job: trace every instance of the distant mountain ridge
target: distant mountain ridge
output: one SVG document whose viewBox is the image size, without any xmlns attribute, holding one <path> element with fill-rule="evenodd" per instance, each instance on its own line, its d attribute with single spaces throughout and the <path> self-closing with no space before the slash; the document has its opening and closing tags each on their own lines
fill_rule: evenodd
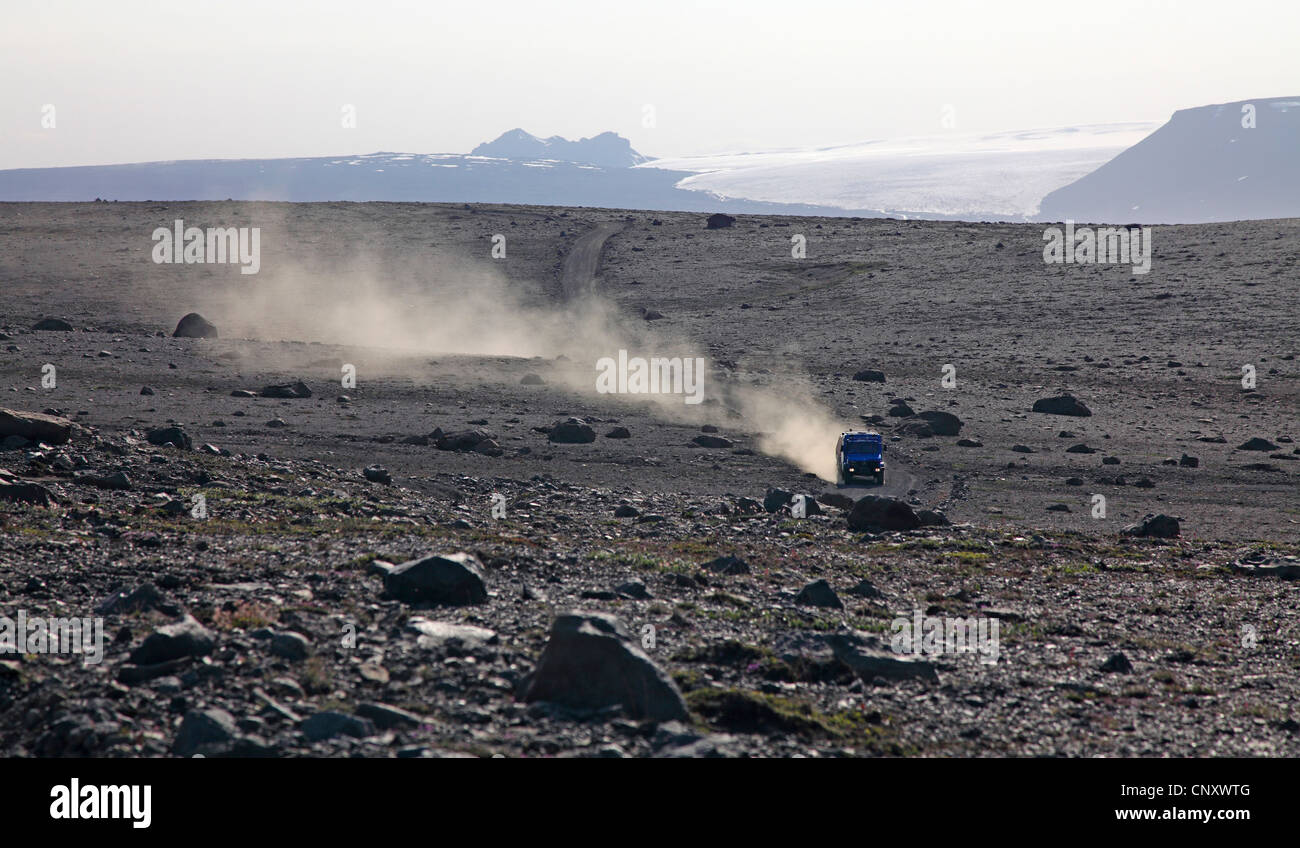
<svg viewBox="0 0 1300 848">
<path fill-rule="evenodd" d="M 609 168 L 628 168 L 647 162 L 651 159 L 633 150 L 629 140 L 612 132 L 604 132 L 592 137 L 571 141 L 555 135 L 544 139 L 517 128 L 504 133 L 492 141 L 479 144 L 471 151 L 471 155 L 523 161 L 530 160 L 550 160 L 592 165 Z"/>
<path fill-rule="evenodd" d="M 1300 217 L 1300 97 L 1281 97 L 1239 101 L 1181 110 L 1156 131 L 1089 174 L 1044 196 L 1039 217 L 1045 220 L 1073 219 L 1080 222 L 1169 224 Z"/>
<path fill-rule="evenodd" d="M 653 159 L 633 149 L 629 140 L 611 131 L 573 141 L 557 136 L 543 139 L 517 128 L 476 146 L 470 154 L 377 153 L 361 155 L 266 159 L 187 160 L 96 166 L 0 170 L 0 202 L 117 200 L 218 200 L 488 203 L 651 210 L 961 220 L 1062 221 L 1153 224 L 1300 217 L 1300 98 L 1269 98 L 1181 110 L 1161 127 L 1151 123 L 1106 124 L 912 139 L 878 140 L 854 145 Z"/>
<path fill-rule="evenodd" d="M 550 160 L 521 160 L 465 154 L 416 154 L 380 152 L 368 155 L 270 159 L 198 160 L 0 171 L 0 202 L 73 202 L 99 199 L 127 201 L 204 200 L 246 200 L 300 202 L 404 202 L 485 203 L 612 208 L 617 209 L 799 215 L 843 215 L 855 212 L 810 204 L 770 203 L 677 188 L 677 183 L 690 174 L 668 170 L 614 167 Z"/>
</svg>

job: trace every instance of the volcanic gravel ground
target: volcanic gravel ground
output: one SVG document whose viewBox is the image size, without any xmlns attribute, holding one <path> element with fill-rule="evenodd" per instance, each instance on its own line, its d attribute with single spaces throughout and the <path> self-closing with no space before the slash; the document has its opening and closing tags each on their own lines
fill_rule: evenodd
<svg viewBox="0 0 1300 848">
<path fill-rule="evenodd" d="M 0 612 L 104 618 L 105 662 L 38 653 L 0 658 L 0 747 L 9 755 L 876 755 L 1296 755 L 1297 465 L 1297 220 L 1155 228 L 1153 269 L 1043 264 L 1041 226 L 741 217 L 731 229 L 706 230 L 701 215 L 614 210 L 391 204 L 0 204 L 0 407 L 63 414 L 78 422 L 69 444 L 12 444 L 0 453 L 0 494 L 35 484 L 52 499 L 44 506 L 0 497 Z M 520 303 L 542 310 L 566 304 L 561 270 L 571 244 L 597 226 L 612 225 L 594 286 L 635 340 L 692 346 L 710 359 L 709 404 L 668 408 L 583 390 L 588 360 L 440 352 L 436 335 L 420 351 L 310 337 L 291 311 L 250 317 L 240 306 L 261 286 L 345 271 L 363 253 L 368 271 L 410 279 L 434 256 L 494 275 Z M 899 532 L 849 530 L 845 507 L 874 488 L 844 490 L 765 450 L 764 432 L 782 423 L 741 418 L 727 404 L 731 390 L 784 391 L 797 379 L 841 422 L 885 432 L 891 468 L 884 491 L 954 522 Z M 526 692 L 557 616 L 573 608 L 614 614 L 626 625 L 618 655 L 690 709 L 672 722 L 638 716 L 635 709 L 529 700 Z M 915 614 L 997 620 L 1002 643 L 996 665 L 969 654 L 915 657 L 902 671 L 862 672 L 888 653 L 892 621 Z M 235 265 L 154 265 L 150 232 L 178 217 L 195 226 L 263 226 L 261 272 L 242 276 Z M 384 564 L 457 551 L 477 556 L 487 598 L 455 606 L 396 597 L 385 588 Z M 156 663 L 145 638 L 176 621 L 201 630 L 202 645 Z M 952 412 L 963 422 L 958 436 L 927 435 L 921 418 L 887 416 L 896 397 L 918 412 Z M 823 496 L 821 513 L 802 518 L 760 505 L 770 489 Z M 1180 518 L 1180 538 L 1132 539 L 1119 531 L 1149 512 Z M 597 435 L 591 444 L 554 444 L 544 431 L 572 416 L 585 419 Z M 1089 418 L 1032 413 L 1034 401 L 1067 392 L 1088 405 Z M 171 339 L 177 319 L 196 310 L 217 325 L 220 339 Z M 405 291 L 413 308 L 461 296 L 441 278 Z M 439 450 L 436 435 L 482 429 L 485 449 Z M 309 398 L 232 397 L 299 379 L 313 390 Z M 146 433 L 172 423 L 189 434 L 193 450 L 149 444 Z M 842 606 L 809 606 L 814 581 L 826 580 Z M 46 317 L 67 318 L 72 332 L 30 330 Z M 490 259 L 491 235 L 507 234 L 507 259 Z M 744 561 L 737 574 L 704 565 L 727 555 Z M 790 257 L 791 234 L 807 236 L 807 259 Z M 357 387 L 340 387 L 341 364 L 357 365 Z M 696 446 L 706 426 L 730 447 Z M 863 368 L 884 371 L 885 383 L 854 381 Z M 446 631 L 420 618 L 493 631 Z M 189 513 L 196 494 L 206 497 L 207 518 Z M 44 365 L 56 366 L 56 386 L 41 387 Z M 492 517 L 493 494 L 505 495 L 505 517 Z M 1253 391 L 1240 383 L 1245 364 L 1257 372 Z"/>
</svg>

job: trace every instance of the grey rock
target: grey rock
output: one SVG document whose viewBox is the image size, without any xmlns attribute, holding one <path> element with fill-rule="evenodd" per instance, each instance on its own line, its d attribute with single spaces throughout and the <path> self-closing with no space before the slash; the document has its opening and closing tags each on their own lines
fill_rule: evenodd
<svg viewBox="0 0 1300 848">
<path fill-rule="evenodd" d="M 0 501 L 29 503 L 43 506 L 54 502 L 54 496 L 49 490 L 37 484 L 31 483 L 8 483 L 0 482 Z"/>
<path fill-rule="evenodd" d="M 763 502 L 764 509 L 769 513 L 773 513 L 779 511 L 786 506 L 791 503 L 793 496 L 791 492 L 775 488 L 767 490 Z"/>
<path fill-rule="evenodd" d="M 218 338 L 219 334 L 216 326 L 197 313 L 188 313 L 179 322 L 173 333 L 173 337 L 190 338 Z"/>
<path fill-rule="evenodd" d="M 921 526 L 921 519 L 908 504 L 895 498 L 885 496 L 867 495 L 857 501 L 847 518 L 848 529 L 859 532 L 884 530 L 889 531 L 910 530 Z"/>
<path fill-rule="evenodd" d="M 424 602 L 453 605 L 477 604 L 486 602 L 487 595 L 482 576 L 481 564 L 474 555 L 466 553 L 454 553 L 445 555 L 434 555 L 405 562 L 394 567 L 384 575 L 385 588 L 390 596 L 409 603 Z"/>
<path fill-rule="evenodd" d="M 147 432 L 146 438 L 149 443 L 156 446 L 161 446 L 169 444 L 181 449 L 188 450 L 192 449 L 192 439 L 181 427 L 172 425 L 163 427 L 153 428 Z"/>
<path fill-rule="evenodd" d="M 190 757 L 199 754 L 209 756 L 227 752 L 237 739 L 239 733 L 235 719 L 228 711 L 217 707 L 203 710 L 190 710 L 185 714 L 173 744 L 173 752 L 179 756 Z"/>
<path fill-rule="evenodd" d="M 1039 399 L 1032 405 L 1032 411 L 1038 413 L 1080 417 L 1087 417 L 1092 415 L 1091 410 L 1081 401 L 1072 395 L 1065 393 L 1057 396 Z"/>
<path fill-rule="evenodd" d="M 835 633 L 826 637 L 825 642 L 830 646 L 835 657 L 847 666 L 865 682 L 869 682 L 876 678 L 891 680 L 920 679 L 938 682 L 938 673 L 930 662 L 899 654 L 883 651 L 873 647 L 870 636 L 852 631 L 847 633 Z"/>
<path fill-rule="evenodd" d="M 120 591 L 104 599 L 96 608 L 96 612 L 101 615 L 115 615 L 150 611 L 166 605 L 170 603 L 164 594 L 151 582 L 147 582 L 128 592 Z"/>
<path fill-rule="evenodd" d="M 795 603 L 803 605 L 839 609 L 844 609 L 843 603 L 828 582 L 822 578 L 808 584 L 802 588 L 795 598 Z"/>
<path fill-rule="evenodd" d="M 921 526 L 946 526 L 950 524 L 949 520 L 942 511 L 933 509 L 922 509 L 916 511 L 917 518 L 920 522 Z"/>
<path fill-rule="evenodd" d="M 654 721 L 685 720 L 689 715 L 684 699 L 674 682 L 632 641 L 630 633 L 618 619 L 601 613 L 573 612 L 556 618 L 536 669 L 523 686 L 523 699 L 527 702 L 550 702 L 574 709 L 593 711 L 619 705 L 629 717 Z"/>
<path fill-rule="evenodd" d="M 30 442 L 42 442 L 52 445 L 67 443 L 71 435 L 72 422 L 60 416 L 38 413 L 21 411 L 0 407 L 0 438 L 18 437 Z"/>
<path fill-rule="evenodd" d="M 63 319 L 57 318 L 45 318 L 38 321 L 33 325 L 32 329 L 36 331 L 52 331 L 69 332 L 74 330 L 73 324 Z"/>
<path fill-rule="evenodd" d="M 954 414 L 942 411 L 926 411 L 920 413 L 919 417 L 927 423 L 935 435 L 942 436 L 954 436 L 958 435 L 963 425 L 962 421 Z"/>
<path fill-rule="evenodd" d="M 1121 531 L 1121 535 L 1135 537 L 1173 538 L 1180 535 L 1180 523 L 1178 519 L 1164 514 L 1147 514 L 1141 521 L 1125 528 Z"/>
<path fill-rule="evenodd" d="M 618 595 L 635 600 L 648 600 L 653 598 L 643 581 L 638 580 L 631 580 L 616 586 L 614 590 Z"/>
<path fill-rule="evenodd" d="M 702 564 L 702 568 L 714 573 L 732 575 L 747 574 L 751 573 L 749 566 L 743 559 L 726 554 Z"/>
<path fill-rule="evenodd" d="M 376 724 L 370 719 L 333 711 L 321 711 L 303 720 L 299 725 L 299 730 L 311 741 L 315 742 L 327 740 L 342 735 L 359 738 L 376 735 Z"/>
<path fill-rule="evenodd" d="M 312 397 L 311 389 L 300 380 L 291 383 L 277 384 L 264 387 L 259 393 L 261 397 L 283 399 L 303 399 Z"/>
<path fill-rule="evenodd" d="M 884 597 L 884 593 L 868 580 L 862 579 L 857 585 L 848 590 L 848 594 L 863 598 L 874 599 L 879 599 Z"/>
<path fill-rule="evenodd" d="M 299 633 L 288 631 L 281 631 L 272 635 L 269 646 L 270 652 L 274 655 L 293 661 L 305 660 L 311 654 L 311 645 L 308 639 Z"/>
<path fill-rule="evenodd" d="M 160 627 L 147 637 L 130 655 L 130 661 L 138 665 L 151 665 L 185 657 L 197 657 L 212 653 L 216 643 L 214 634 L 188 614 L 182 621 Z"/>
<path fill-rule="evenodd" d="M 1130 660 L 1122 653 L 1115 653 L 1108 658 L 1099 668 L 1102 672 L 1127 674 L 1133 672 L 1133 666 Z"/>
<path fill-rule="evenodd" d="M 593 428 L 582 419 L 578 418 L 570 418 L 565 421 L 555 424 L 548 433 L 548 440 L 553 443 L 570 444 L 587 444 L 595 441 L 596 434 Z"/>
<path fill-rule="evenodd" d="M 852 497 L 836 492 L 828 492 L 818 495 L 816 499 L 818 503 L 848 511 L 852 509 L 856 502 Z"/>
<path fill-rule="evenodd" d="M 499 642 L 496 631 L 482 627 L 430 620 L 422 617 L 412 617 L 407 621 L 406 629 L 418 634 L 417 644 L 424 648 L 448 647 L 460 651 L 471 651 Z"/>
</svg>

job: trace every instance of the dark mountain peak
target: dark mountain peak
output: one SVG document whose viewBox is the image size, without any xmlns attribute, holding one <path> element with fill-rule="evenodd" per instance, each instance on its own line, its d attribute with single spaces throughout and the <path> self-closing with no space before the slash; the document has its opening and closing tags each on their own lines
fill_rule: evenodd
<svg viewBox="0 0 1300 848">
<path fill-rule="evenodd" d="M 1088 175 L 1045 196 L 1039 215 L 1043 219 L 1099 222 L 1188 223 L 1293 217 L 1300 216 L 1300 128 L 1300 96 L 1251 99 L 1179 110 L 1159 129 Z"/>
<path fill-rule="evenodd" d="M 519 127 L 503 133 L 493 141 L 483 143 L 474 148 L 470 155 L 524 161 L 546 159 L 611 168 L 626 168 L 646 162 L 649 158 L 633 150 L 629 140 L 609 131 L 603 132 L 593 137 L 570 141 L 558 135 L 543 139 L 533 135 Z"/>
</svg>

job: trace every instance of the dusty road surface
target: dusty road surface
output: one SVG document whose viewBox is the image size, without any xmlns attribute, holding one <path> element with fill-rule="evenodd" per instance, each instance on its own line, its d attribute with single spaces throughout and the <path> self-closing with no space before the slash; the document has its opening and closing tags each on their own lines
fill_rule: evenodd
<svg viewBox="0 0 1300 848">
<path fill-rule="evenodd" d="M 0 451 L 0 611 L 102 617 L 108 636 L 99 666 L 34 653 L 0 656 L 0 746 L 7 755 L 630 755 L 1297 755 L 1296 637 L 1300 559 L 1300 311 L 1294 307 L 1300 221 L 1156 227 L 1150 274 L 1112 265 L 1045 265 L 1040 226 L 741 216 L 731 229 L 706 230 L 703 216 L 626 210 L 419 204 L 97 203 L 0 205 L 0 406 L 69 419 L 68 440 L 14 437 Z M 626 679 L 598 680 L 612 701 L 556 671 L 542 651 L 575 651 L 573 608 L 615 616 L 625 630 L 592 618 L 583 626 L 616 634 L 612 667 L 635 670 L 653 705 L 626 698 Z M 259 273 L 241 275 L 239 263 L 154 263 L 154 230 L 187 226 L 260 229 Z M 901 656 L 892 640 L 913 615 L 1001 628 L 984 650 Z M 833 486 L 834 436 L 869 427 L 885 434 L 889 471 L 883 488 Z M 602 359 L 689 363 L 693 378 L 649 392 L 600 390 Z M 455 598 L 414 596 L 388 565 L 432 554 L 466 554 L 438 565 L 465 578 Z M 172 338 L 178 318 L 196 310 L 218 327 L 219 338 Z M 1157 512 L 1177 520 L 1177 535 L 1132 537 L 1124 530 Z M 1034 412 L 1037 401 L 1071 394 L 1090 415 Z M 888 526 L 871 513 L 867 493 L 897 498 Z M 791 515 L 791 497 L 818 495 L 806 519 Z"/>
<path fill-rule="evenodd" d="M 601 254 L 607 240 L 621 229 L 620 225 L 602 224 L 594 227 L 575 241 L 565 259 L 562 275 L 562 289 L 566 298 L 571 300 L 595 294 L 595 280 Z"/>
</svg>

